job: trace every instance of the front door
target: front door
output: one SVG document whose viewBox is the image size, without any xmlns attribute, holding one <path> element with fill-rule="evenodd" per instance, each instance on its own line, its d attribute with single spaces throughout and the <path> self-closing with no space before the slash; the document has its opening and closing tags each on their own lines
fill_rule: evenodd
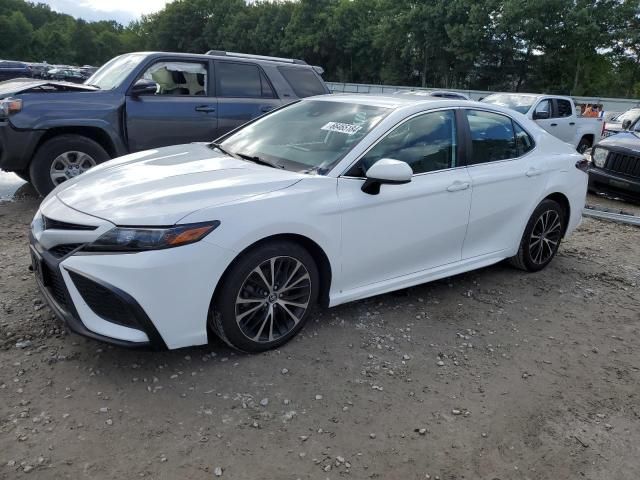
<svg viewBox="0 0 640 480">
<path fill-rule="evenodd" d="M 418 115 L 402 123 L 365 154 L 363 158 L 338 181 L 338 196 L 342 211 L 342 260 L 341 289 L 347 290 L 425 270 L 460 260 L 471 200 L 470 179 L 465 167 L 459 165 L 458 139 L 455 110 L 442 110 Z M 379 194 L 371 195 L 361 191 L 364 173 L 374 163 L 384 157 L 404 161 L 412 167 L 414 174 L 410 183 L 401 185 L 382 185 Z"/>
<path fill-rule="evenodd" d="M 213 141 L 217 135 L 217 101 L 212 91 L 209 70 L 210 62 L 157 61 L 146 70 L 141 77 L 158 83 L 157 94 L 134 96 L 128 95 L 126 99 L 126 119 L 128 144 L 131 152 L 172 145 L 201 141 Z"/>
</svg>

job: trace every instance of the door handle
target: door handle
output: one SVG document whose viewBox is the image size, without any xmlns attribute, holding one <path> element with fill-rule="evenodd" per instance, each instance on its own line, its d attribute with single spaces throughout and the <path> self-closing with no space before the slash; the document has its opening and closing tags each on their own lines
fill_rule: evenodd
<svg viewBox="0 0 640 480">
<path fill-rule="evenodd" d="M 540 175 L 542 172 L 542 170 L 541 169 L 533 168 L 534 167 L 530 168 L 526 171 L 526 176 L 528 177 L 532 177 Z"/>
<path fill-rule="evenodd" d="M 447 187 L 447 191 L 450 192 L 454 192 L 468 189 L 471 183 L 467 182 L 463 182 L 457 181 Z"/>
<path fill-rule="evenodd" d="M 262 106 L 261 108 L 261 112 L 265 113 L 270 111 L 274 109 L 274 106 Z"/>
<path fill-rule="evenodd" d="M 553 127 L 557 126 L 557 123 L 551 123 L 550 126 Z"/>
<path fill-rule="evenodd" d="M 574 126 L 575 124 L 575 122 L 570 122 L 569 124 L 570 126 Z"/>
<path fill-rule="evenodd" d="M 209 105 L 201 105 L 195 107 L 195 111 L 209 113 L 215 112 L 216 111 L 216 107 Z"/>
</svg>

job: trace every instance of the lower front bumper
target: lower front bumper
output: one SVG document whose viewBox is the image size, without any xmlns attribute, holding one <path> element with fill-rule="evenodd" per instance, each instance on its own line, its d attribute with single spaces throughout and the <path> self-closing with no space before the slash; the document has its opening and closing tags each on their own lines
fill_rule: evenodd
<svg viewBox="0 0 640 480">
<path fill-rule="evenodd" d="M 634 179 L 621 175 L 595 168 L 591 168 L 588 173 L 589 175 L 589 188 L 593 190 L 609 192 L 623 197 L 640 198 L 640 179 Z"/>
<path fill-rule="evenodd" d="M 87 328 L 81 319 L 61 270 L 61 261 L 45 250 L 32 238 L 31 243 L 32 268 L 36 274 L 36 282 L 43 296 L 58 318 L 73 332 L 92 339 L 128 348 L 148 348 L 156 350 L 162 350 L 167 349 L 167 345 L 151 321 L 142 308 L 132 297 L 113 286 L 84 274 L 82 276 L 106 289 L 112 295 L 127 305 L 134 316 L 136 323 L 146 335 L 147 341 L 131 341 L 112 337 L 95 332 Z"/>
<path fill-rule="evenodd" d="M 0 121 L 0 169 L 8 171 L 17 171 L 24 170 L 28 167 L 39 141 L 42 138 L 43 132 L 38 130 L 29 130 L 25 131 L 14 129 L 8 121 Z"/>
</svg>

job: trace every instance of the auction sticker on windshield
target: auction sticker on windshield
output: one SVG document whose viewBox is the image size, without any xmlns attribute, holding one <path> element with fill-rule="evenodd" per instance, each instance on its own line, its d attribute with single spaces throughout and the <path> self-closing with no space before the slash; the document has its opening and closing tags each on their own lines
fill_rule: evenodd
<svg viewBox="0 0 640 480">
<path fill-rule="evenodd" d="M 363 128 L 362 126 L 351 124 L 342 123 L 336 122 L 329 122 L 322 127 L 321 126 L 321 130 L 332 131 L 349 135 L 353 135 Z"/>
</svg>

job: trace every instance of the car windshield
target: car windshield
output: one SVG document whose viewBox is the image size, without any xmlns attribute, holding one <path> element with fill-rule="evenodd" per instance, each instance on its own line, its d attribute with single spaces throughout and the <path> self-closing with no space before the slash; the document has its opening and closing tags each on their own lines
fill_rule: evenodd
<svg viewBox="0 0 640 480">
<path fill-rule="evenodd" d="M 241 129 L 224 140 L 220 145 L 224 151 L 243 158 L 252 159 L 294 171 L 313 171 L 319 174 L 325 174 L 390 112 L 390 108 L 337 101 L 305 100 L 281 109 Z"/>
<path fill-rule="evenodd" d="M 110 90 L 118 87 L 134 68 L 136 68 L 146 56 L 145 54 L 134 54 L 136 53 L 118 56 L 109 61 L 98 70 L 88 79 L 84 83 L 90 85 L 96 86 L 103 90 Z"/>
<path fill-rule="evenodd" d="M 512 94 L 495 94 L 485 97 L 481 102 L 502 106 L 524 114 L 528 112 L 535 100 L 535 96 Z"/>
</svg>

